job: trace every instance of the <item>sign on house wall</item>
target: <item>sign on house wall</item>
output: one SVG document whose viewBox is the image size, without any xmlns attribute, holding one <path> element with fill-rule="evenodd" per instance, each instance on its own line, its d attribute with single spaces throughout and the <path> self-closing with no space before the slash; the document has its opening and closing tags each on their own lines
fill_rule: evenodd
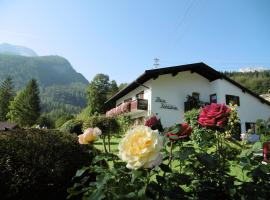
<svg viewBox="0 0 270 200">
<path fill-rule="evenodd" d="M 160 108 L 163 109 L 178 110 L 178 107 L 174 105 L 167 103 L 167 101 L 166 100 L 159 97 L 156 97 L 155 102 L 161 103 L 160 104 Z"/>
</svg>

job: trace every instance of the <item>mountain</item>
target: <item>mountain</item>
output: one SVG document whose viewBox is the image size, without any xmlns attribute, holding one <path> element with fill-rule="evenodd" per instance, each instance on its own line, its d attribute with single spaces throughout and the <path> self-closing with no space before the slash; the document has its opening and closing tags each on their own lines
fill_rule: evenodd
<svg viewBox="0 0 270 200">
<path fill-rule="evenodd" d="M 17 55 L 32 57 L 34 56 L 38 56 L 33 50 L 26 47 L 13 45 L 7 43 L 3 43 L 1 44 L 0 45 L 0 54 Z"/>
<path fill-rule="evenodd" d="M 82 74 L 76 72 L 71 65 L 65 58 L 58 56 L 38 56 L 30 57 L 18 55 L 4 54 L 0 54 L 0 83 L 8 76 L 11 76 L 14 83 L 15 90 L 18 91 L 25 87 L 28 81 L 33 78 L 37 80 L 40 87 L 40 92 L 42 108 L 42 112 L 53 112 L 74 114 L 80 112 L 81 109 L 86 106 L 86 87 L 88 82 Z"/>
<path fill-rule="evenodd" d="M 266 70 L 264 67 L 264 70 L 257 71 L 239 72 L 224 72 L 225 75 L 232 79 L 241 84 L 247 88 L 258 94 L 262 94 L 267 93 L 267 92 L 270 88 L 270 70 Z"/>
</svg>

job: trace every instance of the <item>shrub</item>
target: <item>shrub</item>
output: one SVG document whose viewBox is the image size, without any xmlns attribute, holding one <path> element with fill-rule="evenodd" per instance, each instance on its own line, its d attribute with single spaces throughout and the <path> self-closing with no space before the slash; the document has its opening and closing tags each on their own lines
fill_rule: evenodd
<svg viewBox="0 0 270 200">
<path fill-rule="evenodd" d="M 86 128 L 93 127 L 97 127 L 101 129 L 103 135 L 105 135 L 118 134 L 120 131 L 120 126 L 116 119 L 117 118 L 102 116 L 93 116 L 88 119 L 89 120 L 84 121 L 83 126 L 84 131 Z"/>
<path fill-rule="evenodd" d="M 74 117 L 73 116 L 68 114 L 65 114 L 60 116 L 56 119 L 55 124 L 55 126 L 56 128 L 60 128 L 63 124 L 69 120 L 74 119 Z"/>
<path fill-rule="evenodd" d="M 76 133 L 78 135 L 82 133 L 83 131 L 82 129 L 83 121 L 75 119 L 70 119 L 72 120 L 69 120 L 62 125 L 60 129 L 61 132 L 70 133 Z"/>
<path fill-rule="evenodd" d="M 125 134 L 131 127 L 131 121 L 130 117 L 126 116 L 121 116 L 121 115 L 116 118 L 116 119 L 120 127 L 119 135 L 120 134 Z"/>
<path fill-rule="evenodd" d="M 5 132 L 0 132 L 0 189 L 1 199 L 25 199 L 29 200 L 34 199 L 64 199 L 66 196 L 66 188 L 69 187 L 70 181 L 75 174 L 77 169 L 89 164 L 96 152 L 91 145 L 79 145 L 77 139 L 77 135 L 63 133 L 56 131 L 48 130 L 30 129 L 28 130 L 16 130 Z"/>
<path fill-rule="evenodd" d="M 116 118 L 112 117 L 100 116 L 93 116 L 91 117 L 83 123 L 83 128 L 84 130 L 90 127 L 98 127 L 102 132 L 103 145 L 104 145 L 105 152 L 107 152 L 107 149 L 105 143 L 105 139 L 107 135 L 108 141 L 108 147 L 110 152 L 110 141 L 111 135 L 114 135 L 119 134 L 120 130 L 120 126 L 117 121 Z"/>
<path fill-rule="evenodd" d="M 48 116 L 43 115 L 39 117 L 36 123 L 41 127 L 53 128 L 54 127 L 54 123 L 53 122 Z"/>
</svg>

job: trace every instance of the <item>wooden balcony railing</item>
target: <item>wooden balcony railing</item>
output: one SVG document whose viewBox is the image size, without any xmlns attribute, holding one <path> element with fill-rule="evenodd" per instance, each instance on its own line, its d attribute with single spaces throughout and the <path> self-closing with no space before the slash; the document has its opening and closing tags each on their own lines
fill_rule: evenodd
<svg viewBox="0 0 270 200">
<path fill-rule="evenodd" d="M 132 114 L 133 112 L 140 111 L 144 111 L 148 110 L 148 100 L 144 99 L 137 99 L 130 102 L 127 102 L 123 103 L 120 105 L 106 112 L 106 116 L 115 116 L 123 114 Z"/>
</svg>

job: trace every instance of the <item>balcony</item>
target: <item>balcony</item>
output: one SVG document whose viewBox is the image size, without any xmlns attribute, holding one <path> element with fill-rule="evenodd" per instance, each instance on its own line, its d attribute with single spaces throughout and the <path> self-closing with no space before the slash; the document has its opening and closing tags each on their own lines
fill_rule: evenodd
<svg viewBox="0 0 270 200">
<path fill-rule="evenodd" d="M 106 112 L 106 116 L 113 117 L 111 116 L 126 115 L 131 115 L 147 111 L 148 109 L 148 100 L 144 99 L 137 99 L 132 101 L 123 103 L 120 105 Z"/>
</svg>

